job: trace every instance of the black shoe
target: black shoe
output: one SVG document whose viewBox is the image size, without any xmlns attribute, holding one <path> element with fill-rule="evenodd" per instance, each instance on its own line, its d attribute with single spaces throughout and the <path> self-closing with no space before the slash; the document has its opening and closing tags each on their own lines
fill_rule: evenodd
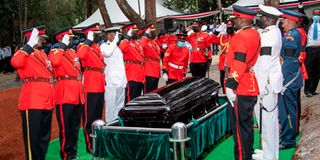
<svg viewBox="0 0 320 160">
<path fill-rule="evenodd" d="M 313 92 L 312 95 L 319 95 L 319 93 L 315 92 Z"/>
<path fill-rule="evenodd" d="M 88 154 L 92 154 L 92 150 L 90 149 L 88 149 L 86 150 Z"/>
<path fill-rule="evenodd" d="M 280 144 L 279 147 L 280 150 L 288 149 L 297 147 L 294 145 L 286 145 Z"/>
<path fill-rule="evenodd" d="M 311 93 L 305 93 L 306 97 L 312 97 L 314 95 Z"/>
</svg>

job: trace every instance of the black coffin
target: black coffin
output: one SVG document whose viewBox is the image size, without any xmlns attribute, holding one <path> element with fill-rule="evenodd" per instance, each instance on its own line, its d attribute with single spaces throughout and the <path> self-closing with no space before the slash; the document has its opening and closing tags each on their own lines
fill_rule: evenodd
<svg viewBox="0 0 320 160">
<path fill-rule="evenodd" d="M 192 118 L 197 118 L 209 111 L 216 108 L 218 105 L 218 93 L 220 86 L 216 81 L 206 78 L 198 78 L 190 77 L 167 86 L 160 88 L 154 92 L 143 95 L 134 99 L 128 103 L 121 109 L 119 113 L 119 117 L 123 120 L 125 126 L 154 127 L 162 127 L 170 128 L 174 122 L 182 122 L 186 123 L 186 124 L 192 120 Z"/>
</svg>

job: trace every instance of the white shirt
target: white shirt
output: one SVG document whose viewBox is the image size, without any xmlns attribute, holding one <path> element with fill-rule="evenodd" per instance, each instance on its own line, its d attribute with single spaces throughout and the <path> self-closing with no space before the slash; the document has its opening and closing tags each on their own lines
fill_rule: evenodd
<svg viewBox="0 0 320 160">
<path fill-rule="evenodd" d="M 261 55 L 261 52 L 254 67 L 254 69 L 258 83 L 260 92 L 260 95 L 264 95 L 270 93 L 280 93 L 282 89 L 283 85 L 283 78 L 280 61 L 280 55 L 282 44 L 282 37 L 280 29 L 277 26 L 273 25 L 268 27 L 267 27 L 262 31 L 260 35 L 261 37 L 261 51 L 263 51 L 263 48 L 271 47 L 271 55 Z M 273 91 L 267 91 L 265 86 L 269 83 Z"/>
<path fill-rule="evenodd" d="M 315 40 L 313 39 L 314 25 L 315 22 L 313 22 L 310 27 L 308 31 L 307 38 L 307 45 L 306 45 L 307 47 L 316 46 L 320 46 L 320 24 L 318 21 L 318 38 Z"/>
<path fill-rule="evenodd" d="M 0 47 L 0 60 L 4 59 L 4 53 L 2 49 Z"/>
<path fill-rule="evenodd" d="M 125 71 L 125 67 L 123 59 L 123 55 L 121 51 L 118 46 L 116 46 L 108 45 L 109 43 L 110 45 L 110 41 L 107 42 L 108 48 L 108 50 L 111 51 L 111 54 L 106 54 L 102 53 L 105 58 L 104 57 L 104 61 L 106 65 L 104 73 L 105 73 L 105 78 L 107 86 L 108 87 L 123 87 L 125 88 L 127 84 L 127 80 Z"/>
<path fill-rule="evenodd" d="M 3 53 L 5 57 L 11 57 L 12 56 L 11 52 L 11 48 L 8 46 L 4 48 L 3 47 L 4 52 L 5 53 Z"/>
</svg>

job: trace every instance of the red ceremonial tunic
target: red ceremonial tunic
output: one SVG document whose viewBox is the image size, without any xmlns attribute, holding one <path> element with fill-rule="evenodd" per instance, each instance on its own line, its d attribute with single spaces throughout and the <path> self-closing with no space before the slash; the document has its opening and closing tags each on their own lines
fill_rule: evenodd
<svg viewBox="0 0 320 160">
<path fill-rule="evenodd" d="M 220 70 L 224 70 L 225 60 L 228 46 L 231 39 L 231 36 L 227 34 L 221 35 L 223 34 L 221 34 L 217 36 L 213 34 L 212 34 L 210 38 L 211 38 L 211 43 L 216 44 L 218 44 L 219 45 L 221 49 L 219 57 L 218 69 Z"/>
<path fill-rule="evenodd" d="M 177 38 L 175 35 L 167 35 L 167 41 L 168 47 L 173 44 L 177 44 L 178 39 Z"/>
<path fill-rule="evenodd" d="M 81 81 L 81 69 L 80 65 L 79 60 L 76 53 L 73 49 L 68 49 L 65 51 L 62 49 L 52 49 L 49 55 L 49 58 L 53 67 L 54 74 L 56 81 L 57 79 L 55 91 L 56 91 L 55 101 L 56 105 L 65 104 L 80 104 L 78 103 L 84 104 L 84 96 L 83 85 Z"/>
<path fill-rule="evenodd" d="M 171 79 L 178 80 L 182 80 L 187 71 L 189 56 L 189 49 L 186 47 L 179 48 L 177 45 L 171 45 L 167 50 L 164 56 L 163 63 L 163 68 L 167 70 L 168 72 L 168 78 Z"/>
<path fill-rule="evenodd" d="M 79 43 L 77 50 L 77 54 L 81 62 L 84 69 L 83 77 L 84 81 L 84 89 L 85 93 L 100 93 L 105 91 L 105 84 L 104 69 L 105 65 L 104 62 L 104 58 L 101 53 L 100 50 L 99 46 L 95 43 L 93 43 L 91 47 L 85 44 L 81 43 L 80 45 Z"/>
<path fill-rule="evenodd" d="M 306 80 L 309 78 L 308 75 L 306 67 L 304 61 L 305 63 L 306 57 L 306 55 L 305 46 L 307 42 L 307 37 L 306 33 L 303 28 L 299 27 L 301 28 L 297 28 L 297 29 L 299 32 L 301 36 L 302 49 L 300 55 L 298 59 L 300 62 L 301 63 L 300 70 L 302 74 L 303 79 Z"/>
<path fill-rule="evenodd" d="M 16 68 L 21 80 L 25 82 L 22 85 L 20 94 L 19 98 L 19 102 L 18 106 L 19 110 L 37 109 L 40 110 L 49 110 L 53 109 L 54 105 L 54 86 L 52 82 L 52 74 L 47 56 L 43 50 L 38 50 L 34 49 L 33 53 L 29 55 L 23 50 L 18 50 L 11 59 L 11 63 L 14 68 Z"/>
<path fill-rule="evenodd" d="M 153 77 L 156 78 L 160 78 L 160 72 L 161 68 L 160 67 L 160 49 L 158 45 L 155 40 L 151 40 L 148 38 L 144 36 L 143 36 L 140 41 L 140 44 L 143 49 L 144 53 L 144 68 L 145 76 Z"/>
<path fill-rule="evenodd" d="M 168 42 L 168 37 L 165 35 L 161 35 L 158 39 L 158 41 L 157 41 L 160 48 L 161 53 L 162 52 L 165 52 L 166 50 L 167 49 L 163 49 L 162 46 L 163 44 L 167 44 L 168 47 L 167 40 Z"/>
<path fill-rule="evenodd" d="M 193 63 L 203 63 L 207 62 L 207 60 L 211 58 L 208 53 L 208 55 L 206 55 L 206 50 L 210 45 L 210 35 L 204 32 L 194 32 L 188 36 L 187 41 L 191 44 L 192 48 L 190 59 L 190 62 Z"/>
<path fill-rule="evenodd" d="M 126 39 L 122 40 L 119 46 L 119 47 L 123 54 L 125 64 L 126 76 L 128 81 L 143 82 L 144 82 L 145 78 L 144 67 L 143 62 L 144 64 L 144 56 L 143 49 L 139 44 L 139 43 L 134 40 L 129 40 Z"/>
<path fill-rule="evenodd" d="M 261 45 L 260 42 L 260 37 L 259 33 L 255 30 L 250 28 L 244 28 L 235 33 L 230 42 L 226 58 L 226 65 L 228 69 L 228 78 L 225 86 L 231 88 L 228 85 L 228 80 L 233 78 L 239 83 L 235 90 L 237 95 L 250 96 L 258 96 L 259 92 L 258 84 L 252 68 L 256 62 L 259 55 Z"/>
</svg>

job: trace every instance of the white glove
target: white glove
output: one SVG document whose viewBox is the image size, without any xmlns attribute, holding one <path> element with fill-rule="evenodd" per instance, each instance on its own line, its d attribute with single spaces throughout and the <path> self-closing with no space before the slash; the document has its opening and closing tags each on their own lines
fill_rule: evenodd
<svg viewBox="0 0 320 160">
<path fill-rule="evenodd" d="M 149 34 L 150 36 L 150 29 L 151 28 L 147 29 L 145 33 Z"/>
<path fill-rule="evenodd" d="M 94 39 L 93 32 L 91 31 L 89 31 L 87 37 L 88 40 L 93 41 Z"/>
<path fill-rule="evenodd" d="M 187 34 L 188 36 L 192 34 L 193 33 L 195 32 L 192 30 L 188 31 Z"/>
<path fill-rule="evenodd" d="M 204 32 L 206 31 L 208 27 L 205 25 L 204 24 L 201 28 L 201 31 Z"/>
<path fill-rule="evenodd" d="M 225 32 L 227 27 L 225 23 L 223 23 L 215 30 L 218 32 Z"/>
<path fill-rule="evenodd" d="M 168 47 L 166 43 L 163 43 L 162 46 L 163 49 L 166 49 Z"/>
<path fill-rule="evenodd" d="M 119 32 L 117 31 L 115 35 L 115 37 L 113 41 L 112 42 L 113 44 L 117 44 L 119 41 Z"/>
<path fill-rule="evenodd" d="M 132 37 L 132 33 L 133 29 L 131 29 L 133 28 L 129 29 L 128 33 L 127 31 L 127 36 Z"/>
<path fill-rule="evenodd" d="M 283 95 L 287 88 L 284 86 L 283 87 L 280 93 Z"/>
<path fill-rule="evenodd" d="M 38 44 L 39 41 L 38 36 L 39 32 L 38 29 L 34 28 L 32 31 L 29 41 L 26 43 L 29 45 L 32 47 L 33 47 L 37 44 Z"/>
<path fill-rule="evenodd" d="M 233 102 L 234 101 L 236 100 L 236 95 L 232 89 L 227 87 L 226 88 L 226 95 L 232 106 L 233 107 L 234 107 Z"/>
<path fill-rule="evenodd" d="M 162 78 L 167 82 L 168 81 L 168 77 L 167 73 L 163 73 Z"/>
<path fill-rule="evenodd" d="M 62 43 L 66 45 L 67 47 L 69 45 L 70 41 L 70 36 L 67 34 L 65 34 L 62 39 Z"/>
</svg>

